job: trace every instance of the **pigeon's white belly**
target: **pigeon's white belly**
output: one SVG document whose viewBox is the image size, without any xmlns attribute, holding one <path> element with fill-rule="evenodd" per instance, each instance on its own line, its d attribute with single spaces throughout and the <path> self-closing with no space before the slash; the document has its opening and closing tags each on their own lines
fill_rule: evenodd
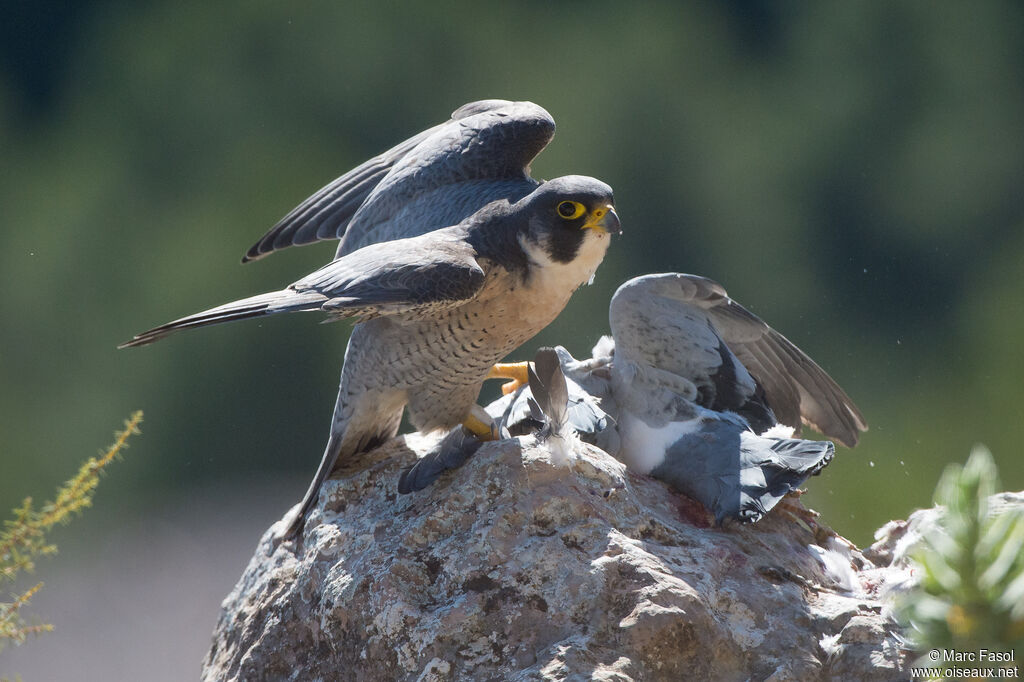
<svg viewBox="0 0 1024 682">
<path fill-rule="evenodd" d="M 648 474 L 659 465 L 664 462 L 666 450 L 683 436 L 698 431 L 699 419 L 672 422 L 660 427 L 652 427 L 639 418 L 630 413 L 620 414 L 619 428 L 621 443 L 619 458 L 624 461 L 629 469 L 642 474 Z"/>
</svg>

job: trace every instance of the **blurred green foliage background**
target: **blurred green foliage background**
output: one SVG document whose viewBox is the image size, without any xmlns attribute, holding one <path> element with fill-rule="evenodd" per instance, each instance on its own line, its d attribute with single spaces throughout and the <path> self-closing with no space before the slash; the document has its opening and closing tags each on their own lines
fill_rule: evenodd
<svg viewBox="0 0 1024 682">
<path fill-rule="evenodd" d="M 528 358 L 541 343 L 563 343 L 579 357 L 607 329 L 606 302 L 625 278 L 646 272 L 685 271 L 712 277 L 819 361 L 862 407 L 872 428 L 855 451 L 844 450 L 810 487 L 809 502 L 835 528 L 863 545 L 881 523 L 927 505 L 945 462 L 961 460 L 976 441 L 991 447 L 1007 487 L 1023 489 L 1024 270 L 1024 5 L 1014 2 L 775 3 L 764 1 L 623 3 L 611 2 L 424 3 L 112 2 L 5 2 L 0 46 L 0 509 L 48 492 L 137 407 L 147 412 L 144 434 L 100 495 L 133 515 L 158 500 L 187 500 L 194 485 L 242 486 L 258 477 L 287 479 L 298 502 L 326 438 L 348 324 L 321 326 L 312 314 L 199 330 L 135 351 L 114 350 L 137 331 L 209 306 L 287 284 L 331 258 L 334 244 L 295 248 L 243 267 L 239 256 L 275 221 L 328 180 L 478 98 L 530 99 L 546 107 L 559 122 L 556 138 L 534 165 L 535 178 L 580 172 L 612 184 L 626 235 L 614 244 L 593 286 L 580 290 L 557 322 L 513 357 Z"/>
</svg>

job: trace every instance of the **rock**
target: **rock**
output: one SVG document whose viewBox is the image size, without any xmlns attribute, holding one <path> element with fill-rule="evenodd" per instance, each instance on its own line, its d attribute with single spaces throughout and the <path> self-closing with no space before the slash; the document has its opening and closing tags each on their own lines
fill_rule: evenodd
<svg viewBox="0 0 1024 682">
<path fill-rule="evenodd" d="M 265 534 L 239 583 L 226 599 L 203 670 L 204 680 L 701 680 L 907 679 L 901 640 L 880 599 L 888 568 L 874 566 L 856 548 L 818 524 L 798 503 L 787 500 L 757 524 L 712 529 L 688 502 L 655 480 L 630 473 L 616 459 L 585 443 L 572 469 L 556 468 L 532 436 L 486 444 L 460 469 L 443 475 L 431 488 L 405 497 L 395 493 L 399 473 L 436 441 L 412 435 L 396 439 L 364 458 L 358 469 L 326 484 L 300 545 L 275 545 L 280 522 Z"/>
</svg>

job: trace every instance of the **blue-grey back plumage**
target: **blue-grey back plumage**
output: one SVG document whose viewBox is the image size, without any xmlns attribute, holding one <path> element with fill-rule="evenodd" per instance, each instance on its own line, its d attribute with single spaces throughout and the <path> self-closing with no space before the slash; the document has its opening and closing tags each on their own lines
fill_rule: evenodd
<svg viewBox="0 0 1024 682">
<path fill-rule="evenodd" d="M 332 181 L 285 216 L 248 250 L 242 262 L 258 259 L 274 251 L 290 246 L 340 239 L 336 258 L 373 243 L 413 236 L 457 223 L 492 201 L 516 202 L 540 184 L 529 176 L 529 165 L 554 136 L 555 120 L 541 107 L 530 102 L 484 100 L 463 105 L 452 114 L 451 119 L 416 135 Z"/>
<path fill-rule="evenodd" d="M 328 264 L 283 289 L 229 303 L 147 330 L 119 347 L 130 347 L 148 345 L 176 331 L 283 312 L 325 311 L 335 319 L 353 317 L 365 320 L 380 316 L 401 314 L 406 319 L 416 319 L 439 308 L 449 307 L 472 298 L 484 283 L 485 273 L 476 259 L 476 251 L 464 240 L 472 222 L 387 244 L 374 244 Z"/>
<path fill-rule="evenodd" d="M 773 437 L 757 435 L 745 420 L 731 417 L 728 413 L 714 413 L 695 419 L 689 430 L 678 437 L 665 448 L 664 459 L 650 471 L 650 476 L 664 481 L 677 490 L 698 501 L 714 515 L 718 524 L 728 519 L 750 522 L 758 521 L 787 494 L 802 485 L 809 476 L 816 474 L 830 462 L 834 454 L 832 442 Z"/>
</svg>

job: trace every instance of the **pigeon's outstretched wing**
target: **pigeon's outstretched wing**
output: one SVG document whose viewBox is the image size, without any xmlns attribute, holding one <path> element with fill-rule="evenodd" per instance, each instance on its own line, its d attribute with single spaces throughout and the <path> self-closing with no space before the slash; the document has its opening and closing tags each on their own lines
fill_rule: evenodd
<svg viewBox="0 0 1024 682">
<path fill-rule="evenodd" d="M 384 315 L 403 315 L 414 320 L 439 309 L 458 305 L 475 295 L 484 284 L 485 274 L 470 245 L 460 238 L 462 232 L 456 227 L 390 244 L 372 245 L 332 262 L 282 290 L 259 295 L 226 304 L 159 326 L 137 335 L 120 347 L 142 346 L 157 341 L 176 331 L 283 312 L 322 310 L 337 318 L 355 317 L 364 320 Z"/>
<path fill-rule="evenodd" d="M 735 409 L 744 401 L 761 399 L 779 422 L 799 431 L 802 422 L 852 448 L 867 425 L 859 409 L 831 377 L 795 345 L 748 310 L 728 297 L 724 287 L 709 279 L 684 273 L 651 274 L 629 280 L 618 289 L 611 303 L 610 319 L 616 344 L 616 362 L 635 353 L 647 363 L 693 382 L 696 402 L 709 409 Z M 752 424 L 757 420 L 745 415 Z"/>
<path fill-rule="evenodd" d="M 345 255 L 371 243 L 409 237 L 457 223 L 486 204 L 499 199 L 515 201 L 529 193 L 538 183 L 529 177 L 529 165 L 554 136 L 555 123 L 549 113 L 534 103 L 485 100 L 465 105 L 454 112 L 450 120 L 418 134 L 334 180 L 290 212 L 247 251 L 242 262 L 254 260 L 285 247 L 341 238 L 337 256 Z"/>
</svg>

